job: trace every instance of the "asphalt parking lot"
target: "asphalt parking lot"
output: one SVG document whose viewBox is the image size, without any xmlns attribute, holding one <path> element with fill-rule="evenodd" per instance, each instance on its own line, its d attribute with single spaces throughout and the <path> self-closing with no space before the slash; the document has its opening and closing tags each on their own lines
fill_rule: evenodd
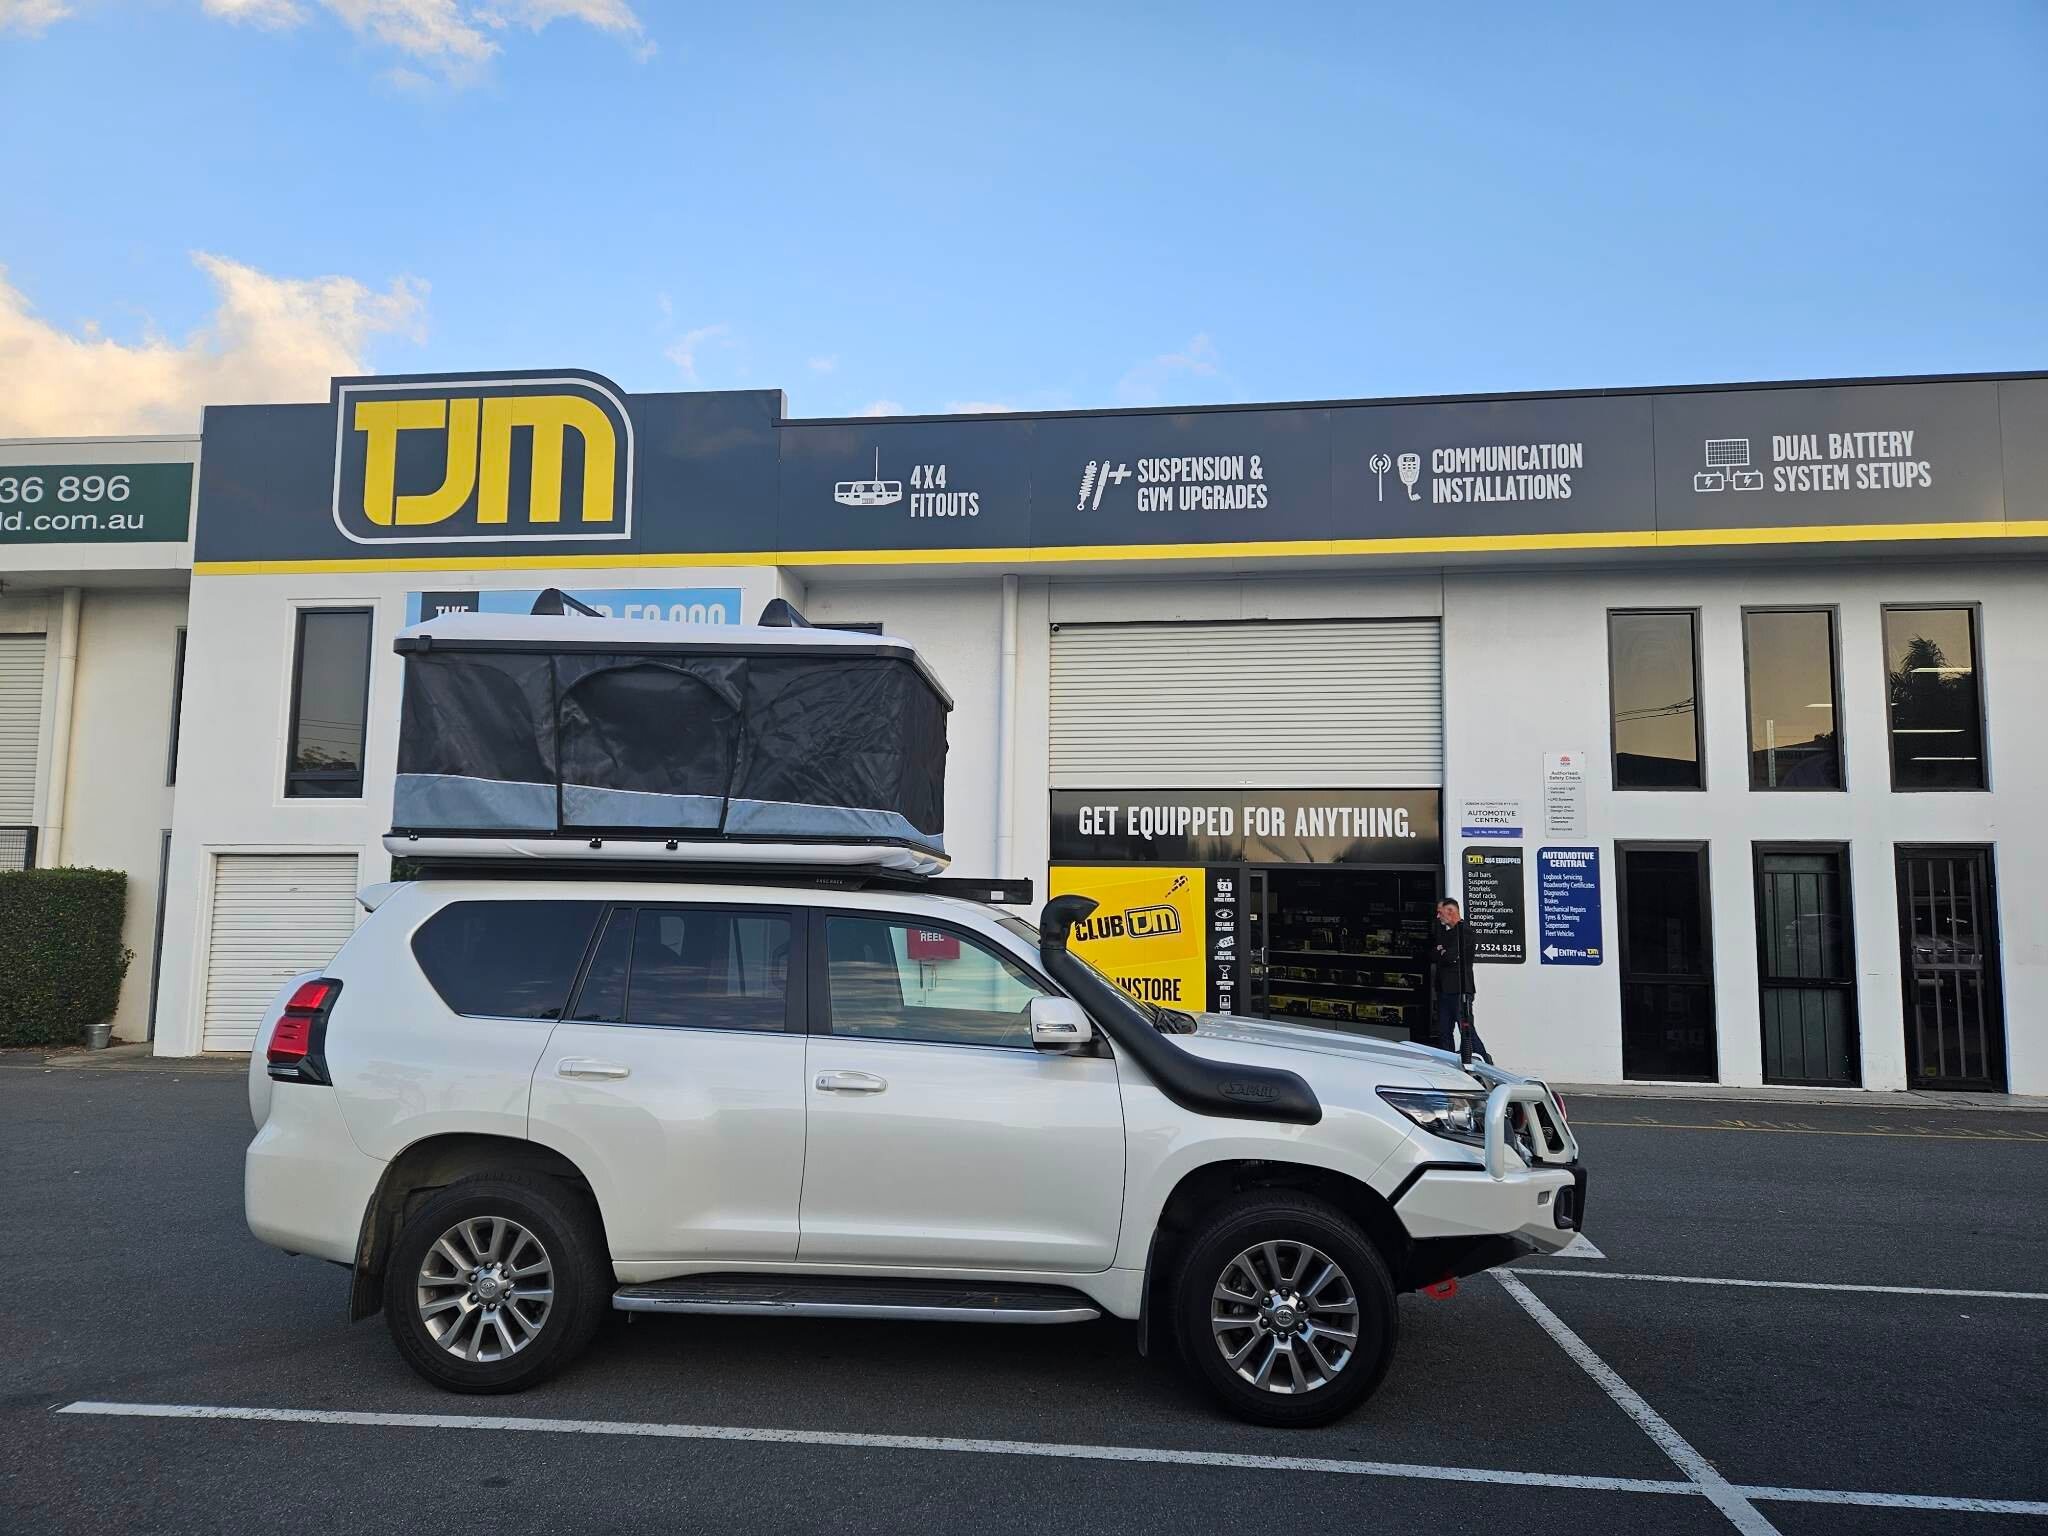
<svg viewBox="0 0 2048 1536">
<path fill-rule="evenodd" d="M 1820 1107 L 1584 1097 L 1572 1105 L 1592 1175 L 1587 1234 L 1602 1254 L 1469 1281 L 1450 1299 L 1404 1298 L 1401 1352 L 1386 1387 L 1352 1419 L 1316 1432 L 1261 1431 L 1223 1418 L 1177 1373 L 1137 1358 L 1125 1324 L 1044 1329 L 615 1317 L 585 1361 L 540 1390 L 489 1401 L 439 1395 L 402 1365 L 379 1323 L 344 1324 L 344 1272 L 261 1248 L 241 1226 L 240 1156 L 249 1131 L 241 1076 L 221 1069 L 51 1070 L 17 1053 L 0 1068 L 0 1530 L 41 1531 L 717 1530 L 721 1532 L 1304 1529 L 1974 1533 L 2048 1525 L 2048 1114 L 1865 1104 Z"/>
</svg>

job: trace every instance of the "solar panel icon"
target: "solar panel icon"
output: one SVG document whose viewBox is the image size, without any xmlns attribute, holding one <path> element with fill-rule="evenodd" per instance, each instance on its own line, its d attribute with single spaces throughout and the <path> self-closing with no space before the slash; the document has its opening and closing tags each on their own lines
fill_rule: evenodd
<svg viewBox="0 0 2048 1536">
<path fill-rule="evenodd" d="M 1708 468 L 1723 468 L 1746 467 L 1750 464 L 1750 444 L 1748 438 L 1704 440 L 1705 462 Z"/>
</svg>

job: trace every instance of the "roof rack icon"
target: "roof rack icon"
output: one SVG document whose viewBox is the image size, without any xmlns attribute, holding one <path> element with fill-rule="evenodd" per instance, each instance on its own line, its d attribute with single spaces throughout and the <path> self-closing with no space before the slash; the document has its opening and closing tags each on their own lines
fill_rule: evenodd
<svg viewBox="0 0 2048 1536">
<path fill-rule="evenodd" d="M 902 482 L 898 480 L 884 480 L 879 476 L 879 448 L 875 453 L 875 479 L 851 480 L 835 482 L 834 502 L 851 507 L 877 507 L 891 505 L 901 501 L 903 494 Z"/>
</svg>

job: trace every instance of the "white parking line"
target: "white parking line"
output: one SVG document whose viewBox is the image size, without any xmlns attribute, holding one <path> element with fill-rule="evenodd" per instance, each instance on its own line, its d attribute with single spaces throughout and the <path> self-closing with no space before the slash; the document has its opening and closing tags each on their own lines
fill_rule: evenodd
<svg viewBox="0 0 2048 1536">
<path fill-rule="evenodd" d="M 1515 1267 L 1506 1273 L 1527 1278 L 1566 1277 L 1688 1285 L 1902 1295 L 1989 1300 L 2048 1301 L 2048 1292 L 2037 1292 L 1921 1287 L 1783 1280 L 1767 1280 L 1668 1275 L 1594 1270 Z M 1570 1256 L 1569 1249 L 1555 1257 Z"/>
<path fill-rule="evenodd" d="M 58 1413 L 89 1416 L 435 1430 L 472 1430 L 1002 1455 L 1071 1460 L 1198 1466 L 1236 1470 L 1315 1473 L 1605 1492 L 1700 1497 L 1706 1489 L 1692 1481 L 1638 1479 L 1402 1463 L 1064 1443 L 620 1421 L 91 1401 L 77 1401 L 57 1409 Z M 1793 1488 L 1741 1486 L 1732 1491 L 1752 1499 L 1821 1504 L 1995 1514 L 2048 1515 L 2048 1502 Z"/>
<path fill-rule="evenodd" d="M 1689 1495 L 1697 1491 L 1687 1482 L 1385 1462 L 1064 1443 L 683 1424 L 518 1417 L 230 1407 L 78 1401 L 56 1411 L 64 1414 L 428 1429 L 483 1430 L 984 1454 L 1078 1460 L 1186 1465 L 1260 1471 L 1307 1472 L 1597 1491 Z"/>
<path fill-rule="evenodd" d="M 1780 1536 L 1775 1527 L 1664 1419 L 1517 1278 L 1495 1270 L 1495 1278 L 1523 1308 L 1695 1484 L 1743 1536 Z"/>
</svg>

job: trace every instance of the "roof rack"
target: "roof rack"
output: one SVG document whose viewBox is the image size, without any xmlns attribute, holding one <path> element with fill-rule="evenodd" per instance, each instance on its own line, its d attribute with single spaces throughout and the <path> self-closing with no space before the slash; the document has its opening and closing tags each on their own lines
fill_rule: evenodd
<svg viewBox="0 0 2048 1536">
<path fill-rule="evenodd" d="M 962 899 L 985 904 L 1028 906 L 1034 902 L 1034 882 L 1028 877 L 1014 879 L 924 875 L 874 867 L 835 865 L 703 863 L 588 859 L 572 861 L 466 859 L 396 855 L 392 879 L 453 880 L 488 879 L 614 881 L 812 887 L 839 890 L 894 890 Z"/>
</svg>

